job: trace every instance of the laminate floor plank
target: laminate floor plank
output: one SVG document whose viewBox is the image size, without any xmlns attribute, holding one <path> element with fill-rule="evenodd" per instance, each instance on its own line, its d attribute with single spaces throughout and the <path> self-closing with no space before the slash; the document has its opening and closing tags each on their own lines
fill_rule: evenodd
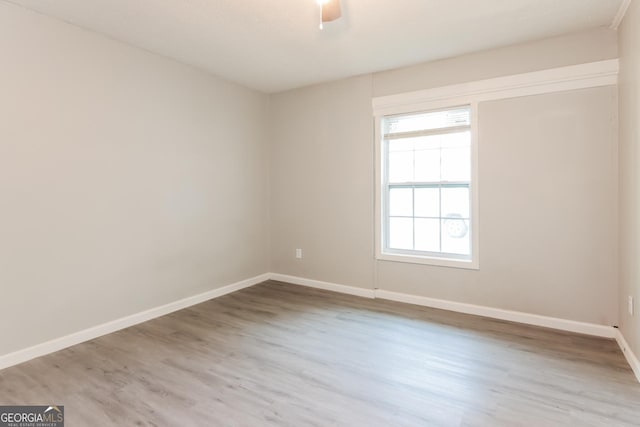
<svg viewBox="0 0 640 427">
<path fill-rule="evenodd" d="M 271 281 L 0 371 L 0 404 L 64 404 L 67 425 L 72 426 L 382 426 L 608 426 L 640 426 L 640 387 L 615 341 L 399 303 L 361 298 Z"/>
</svg>

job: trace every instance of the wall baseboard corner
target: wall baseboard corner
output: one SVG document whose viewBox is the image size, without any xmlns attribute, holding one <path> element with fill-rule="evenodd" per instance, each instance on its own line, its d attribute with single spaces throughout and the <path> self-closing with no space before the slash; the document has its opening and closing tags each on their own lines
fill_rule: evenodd
<svg viewBox="0 0 640 427">
<path fill-rule="evenodd" d="M 382 289 L 370 289 L 353 287 L 294 276 L 275 273 L 270 273 L 270 279 L 298 285 L 369 298 L 376 298 L 440 309 L 519 323 L 577 333 L 613 339 L 616 335 L 616 329 L 612 327 L 527 313 L 438 299 L 395 292 Z"/>
<path fill-rule="evenodd" d="M 489 307 L 400 293 L 378 289 L 368 289 L 275 273 L 266 273 L 254 277 L 134 314 L 99 325 L 4 355 L 0 355 L 0 370 L 12 366 L 103 336 L 206 301 L 270 280 L 280 281 L 293 284 L 367 298 L 376 298 L 497 319 L 608 338 L 615 338 L 638 380 L 640 381 L 640 362 L 630 348 L 620 330 L 612 327 L 543 316 Z"/>
<path fill-rule="evenodd" d="M 102 324 L 61 337 L 17 351 L 0 356 L 0 370 L 12 366 L 76 345 L 125 328 L 130 327 L 215 298 L 267 281 L 271 277 L 268 273 L 257 276 L 186 298 L 153 308 Z"/>
<path fill-rule="evenodd" d="M 634 353 L 620 330 L 616 328 L 616 334 L 615 338 L 622 352 L 634 373 L 636 378 L 640 383 L 640 361 Z"/>
<path fill-rule="evenodd" d="M 363 297 L 368 298 L 375 298 L 375 291 L 371 289 L 355 287 L 310 279 L 300 277 L 274 273 L 270 273 L 270 280 L 279 281 L 299 285 L 314 288 Z"/>
</svg>

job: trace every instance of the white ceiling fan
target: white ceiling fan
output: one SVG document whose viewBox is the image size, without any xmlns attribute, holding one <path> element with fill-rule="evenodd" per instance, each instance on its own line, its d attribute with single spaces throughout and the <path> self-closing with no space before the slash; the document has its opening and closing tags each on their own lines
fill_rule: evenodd
<svg viewBox="0 0 640 427">
<path fill-rule="evenodd" d="M 320 7 L 320 23 L 319 28 L 323 29 L 325 22 L 330 22 L 335 20 L 341 17 L 341 13 L 340 0 L 317 0 Z"/>
</svg>

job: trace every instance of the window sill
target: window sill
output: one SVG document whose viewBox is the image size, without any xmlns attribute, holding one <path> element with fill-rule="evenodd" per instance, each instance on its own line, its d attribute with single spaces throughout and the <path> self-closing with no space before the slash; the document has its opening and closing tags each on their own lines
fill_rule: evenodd
<svg viewBox="0 0 640 427">
<path fill-rule="evenodd" d="M 479 270 L 479 264 L 477 260 L 464 260 L 448 258 L 441 258 L 420 256 L 416 256 L 385 253 L 377 254 L 376 259 L 382 261 L 419 264 L 444 267 L 475 270 Z"/>
</svg>

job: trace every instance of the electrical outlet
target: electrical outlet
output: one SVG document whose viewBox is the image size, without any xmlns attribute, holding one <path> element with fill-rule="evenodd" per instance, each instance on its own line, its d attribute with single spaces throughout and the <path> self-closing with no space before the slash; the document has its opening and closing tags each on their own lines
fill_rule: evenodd
<svg viewBox="0 0 640 427">
<path fill-rule="evenodd" d="M 296 248 L 296 257 L 297 259 L 301 259 L 303 258 L 302 249 L 298 248 L 297 250 Z"/>
<path fill-rule="evenodd" d="M 634 312 L 634 305 L 633 296 L 628 296 L 628 309 L 629 315 L 633 316 Z"/>
</svg>

